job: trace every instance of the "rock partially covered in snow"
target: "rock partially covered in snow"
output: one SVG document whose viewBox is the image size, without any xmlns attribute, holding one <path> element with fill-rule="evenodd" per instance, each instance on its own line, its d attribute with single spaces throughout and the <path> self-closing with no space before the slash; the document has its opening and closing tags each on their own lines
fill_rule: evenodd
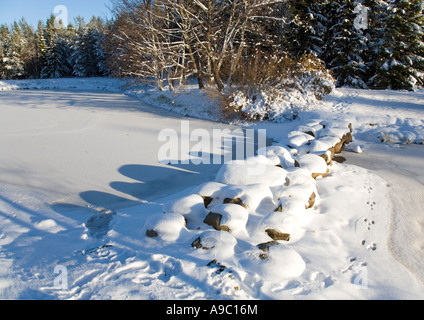
<svg viewBox="0 0 424 320">
<path fill-rule="evenodd" d="M 188 227 L 191 228 L 195 228 L 202 224 L 203 221 L 209 211 L 205 207 L 204 199 L 200 195 L 192 194 L 174 201 L 169 202 L 163 206 L 163 211 L 166 213 L 175 213 L 183 215 L 187 221 Z"/>
<path fill-rule="evenodd" d="M 292 235 L 295 231 L 296 226 L 295 225 L 295 220 L 292 216 L 279 212 L 272 212 L 265 216 L 260 222 L 258 226 L 262 233 L 267 231 L 265 230 L 274 230 L 281 233 L 288 234 Z"/>
<path fill-rule="evenodd" d="M 273 246 L 269 248 L 268 256 L 269 258 L 267 262 L 262 264 L 262 268 L 261 269 L 265 277 L 272 277 L 281 280 L 298 277 L 302 275 L 306 268 L 306 264 L 305 262 L 298 252 L 293 249 L 287 247 L 283 245 L 278 246 Z"/>
<path fill-rule="evenodd" d="M 185 230 L 186 222 L 184 218 L 181 214 L 171 213 L 169 214 L 160 214 L 151 216 L 146 222 L 143 229 L 145 230 L 146 236 L 153 238 L 159 238 L 164 241 L 169 242 L 173 242 L 177 241 L 180 237 L 181 233 Z"/>
<path fill-rule="evenodd" d="M 256 253 L 254 257 L 251 257 L 252 253 L 244 260 L 240 262 L 245 268 L 260 275 L 260 276 L 266 280 L 271 280 L 274 282 L 280 282 L 301 276 L 306 268 L 306 263 L 297 251 L 282 244 L 278 245 L 268 245 L 266 255 L 263 250 L 256 248 Z M 274 242 L 269 244 L 275 244 Z"/>
<path fill-rule="evenodd" d="M 284 184 L 287 171 L 281 168 L 265 163 L 262 161 L 255 161 L 252 159 L 242 161 L 234 161 L 231 163 L 223 165 L 216 177 L 216 182 L 231 185 L 238 185 L 263 184 L 270 186 Z"/>
<path fill-rule="evenodd" d="M 274 229 L 268 229 L 264 231 L 268 234 L 268 236 L 271 238 L 275 241 L 289 241 L 290 239 L 290 234 L 280 232 Z"/>
<path fill-rule="evenodd" d="M 306 125 L 299 126 L 297 130 L 310 135 L 315 138 L 317 137 L 317 131 L 321 130 L 323 127 L 322 125 L 317 122 L 319 121 L 314 121 L 310 122 L 305 124 Z"/>
<path fill-rule="evenodd" d="M 280 200 L 279 207 L 281 210 L 285 204 L 286 200 L 281 202 L 281 199 L 287 198 L 294 199 L 298 199 L 301 203 L 303 208 L 307 209 L 313 207 L 314 204 L 317 197 L 318 193 L 315 183 L 305 183 L 303 184 L 296 184 L 288 187 L 284 186 L 277 187 L 273 188 L 274 195 Z"/>
<path fill-rule="evenodd" d="M 309 197 L 291 196 L 285 196 L 280 198 L 276 211 L 284 213 L 291 213 L 300 215 L 305 213 L 305 210 L 312 208 L 314 206 L 316 199 L 316 193 L 312 193 Z"/>
<path fill-rule="evenodd" d="M 231 234 L 227 232 L 213 231 L 205 231 L 196 238 L 192 243 L 192 247 L 196 249 L 202 249 L 202 251 L 206 251 L 214 257 L 220 259 L 226 259 L 232 257 L 234 254 L 234 249 L 237 244 L 236 238 Z"/>
<path fill-rule="evenodd" d="M 214 207 L 212 212 L 206 217 L 204 222 L 210 225 L 216 229 L 216 230 L 229 231 L 234 234 L 246 234 L 246 225 L 249 218 L 249 214 L 247 210 L 239 205 L 233 204 L 223 204 Z"/>
<path fill-rule="evenodd" d="M 214 193 L 214 197 L 209 207 L 213 211 L 214 206 L 225 203 L 231 203 L 240 205 L 245 208 L 251 213 L 260 212 L 268 212 L 271 208 L 275 207 L 274 198 L 273 194 L 269 186 L 262 184 L 250 184 L 252 185 L 238 186 L 229 186 L 225 187 L 218 191 Z"/>
<path fill-rule="evenodd" d="M 314 179 L 318 177 L 321 176 L 325 177 L 329 172 L 328 166 L 325 160 L 321 157 L 317 155 L 313 154 L 306 154 L 304 155 L 300 155 L 296 157 L 296 159 L 300 167 L 305 169 L 309 171 Z"/>
</svg>

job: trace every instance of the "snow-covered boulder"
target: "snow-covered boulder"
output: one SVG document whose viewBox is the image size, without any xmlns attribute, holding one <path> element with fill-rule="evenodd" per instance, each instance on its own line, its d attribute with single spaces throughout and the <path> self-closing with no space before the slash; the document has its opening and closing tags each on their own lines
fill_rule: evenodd
<svg viewBox="0 0 424 320">
<path fill-rule="evenodd" d="M 213 182 L 207 182 L 200 185 L 194 188 L 192 192 L 199 195 L 203 197 L 210 197 L 214 198 L 215 197 L 215 193 L 220 191 L 228 185 L 224 184 L 212 181 Z"/>
<path fill-rule="evenodd" d="M 268 212 L 271 208 L 275 206 L 274 197 L 272 192 L 269 186 L 265 184 L 235 185 L 230 185 L 214 182 L 208 182 L 194 189 L 193 192 L 202 197 L 209 211 L 214 207 L 221 204 L 228 204 L 228 203 L 240 205 L 245 208 L 251 213 L 258 211 L 264 211 Z"/>
<path fill-rule="evenodd" d="M 267 215 L 259 222 L 258 227 L 261 232 L 265 232 L 265 234 L 267 230 L 274 230 L 281 233 L 291 235 L 295 233 L 296 229 L 295 223 L 295 219 L 290 215 L 284 213 L 278 212 L 272 212 Z M 277 239 L 272 239 L 275 240 Z"/>
<path fill-rule="evenodd" d="M 191 244 L 193 248 L 198 249 L 203 249 L 199 252 L 202 254 L 207 251 L 207 253 L 218 259 L 226 259 L 232 257 L 234 254 L 234 249 L 237 244 L 237 240 L 232 234 L 227 232 L 213 231 L 205 231 L 196 238 Z"/>
<path fill-rule="evenodd" d="M 284 244 L 278 244 L 275 242 L 269 242 L 262 245 L 266 246 L 266 251 L 262 248 L 257 247 L 253 250 L 246 251 L 244 254 L 244 258 L 240 259 L 240 263 L 243 268 L 259 275 L 262 279 L 276 282 L 280 282 L 301 276 L 306 268 L 306 263 L 298 252 Z"/>
<path fill-rule="evenodd" d="M 202 197 L 203 199 L 205 208 L 209 208 L 209 207 L 214 205 L 210 204 L 215 200 L 215 204 L 217 203 L 219 196 L 219 195 L 223 189 L 227 188 L 228 186 L 224 184 L 216 182 L 208 182 L 194 188 L 193 193 L 198 195 Z"/>
<path fill-rule="evenodd" d="M 166 213 L 175 213 L 180 214 L 184 216 L 187 222 L 188 228 L 195 228 L 202 224 L 203 221 L 209 211 L 205 207 L 204 199 L 199 195 L 194 194 L 172 201 L 168 203 L 163 206 L 163 211 Z"/>
<path fill-rule="evenodd" d="M 297 131 L 301 131 L 302 132 L 310 135 L 315 138 L 317 137 L 317 132 L 323 128 L 323 126 L 316 121 L 314 122 L 310 122 L 298 127 Z"/>
<path fill-rule="evenodd" d="M 288 198 L 296 199 L 298 201 L 302 203 L 302 207 L 307 209 L 313 207 L 318 193 L 315 183 L 309 183 L 299 184 L 293 185 L 288 187 L 284 186 L 275 187 L 273 190 L 275 196 L 280 200 L 279 207 L 280 210 L 283 211 L 285 210 L 282 210 L 286 205 L 283 203 L 288 201 L 281 201 L 281 199 Z"/>
<path fill-rule="evenodd" d="M 349 132 L 350 132 L 348 128 L 344 128 L 336 127 L 338 128 L 332 127 L 326 127 L 318 132 L 318 138 L 321 138 L 327 136 L 332 136 L 341 139 Z"/>
<path fill-rule="evenodd" d="M 292 153 L 286 148 L 285 147 L 276 145 L 277 146 L 272 146 L 264 148 L 258 150 L 258 154 L 263 155 L 271 162 L 269 163 L 276 166 L 280 166 L 285 169 L 294 167 L 294 160 L 292 156 Z"/>
<path fill-rule="evenodd" d="M 325 177 L 329 172 L 328 166 L 326 161 L 321 157 L 317 155 L 313 154 L 307 154 L 303 155 L 296 156 L 296 160 L 299 165 L 300 168 L 304 168 L 310 172 L 312 177 L 315 178 L 321 176 Z"/>
<path fill-rule="evenodd" d="M 249 214 L 247 210 L 239 205 L 233 204 L 223 204 L 221 205 L 215 206 L 210 214 L 208 214 L 204 221 L 207 224 L 212 226 L 217 230 L 224 231 L 228 231 L 234 234 L 246 234 L 246 225 L 249 218 Z"/>
<path fill-rule="evenodd" d="M 285 169 L 261 162 L 262 161 L 255 161 L 252 159 L 242 161 L 234 161 L 228 164 L 224 164 L 218 173 L 216 178 L 216 182 L 231 185 L 239 185 L 262 184 L 270 186 L 279 185 L 284 183 L 287 171 Z"/>
<path fill-rule="evenodd" d="M 302 214 L 308 209 L 312 208 L 315 204 L 318 195 L 314 192 L 308 197 L 292 196 L 285 196 L 280 198 L 275 211 L 286 213 Z"/>
<path fill-rule="evenodd" d="M 186 222 L 184 218 L 181 214 L 171 213 L 167 214 L 160 214 L 151 216 L 145 223 L 144 228 L 146 236 L 153 238 L 159 238 L 164 241 L 169 242 L 174 242 L 178 240 L 182 234 L 183 230 L 186 230 Z"/>
<path fill-rule="evenodd" d="M 310 172 L 310 171 L 304 168 L 297 168 L 289 171 L 286 176 L 286 182 L 284 186 L 288 187 L 290 186 L 308 184 L 316 185 L 316 180 L 311 177 Z M 274 187 L 270 189 L 274 191 Z"/>
<path fill-rule="evenodd" d="M 283 144 L 288 146 L 289 148 L 296 149 L 314 139 L 314 137 L 309 134 L 299 131 L 292 131 L 288 136 L 287 138 L 282 141 Z"/>
<path fill-rule="evenodd" d="M 293 249 L 283 245 L 270 246 L 267 255 L 267 259 L 260 262 L 259 265 L 259 272 L 264 278 L 271 279 L 275 281 L 282 281 L 287 279 L 294 278 L 298 277 L 302 275 L 306 268 L 306 263 L 298 252 Z"/>
<path fill-rule="evenodd" d="M 274 196 L 269 186 L 264 184 L 250 184 L 252 185 L 234 186 L 228 186 L 214 193 L 214 198 L 209 207 L 209 209 L 213 210 L 214 206 L 225 203 L 231 203 L 240 205 L 245 208 L 251 213 L 260 212 L 268 212 L 271 208 L 275 207 Z"/>
<path fill-rule="evenodd" d="M 318 136 L 317 138 L 320 139 L 330 137 L 337 138 L 338 140 L 337 142 L 333 142 L 333 147 L 336 154 L 340 153 L 344 145 L 353 142 L 352 131 L 352 124 L 346 121 L 339 122 L 339 121 L 330 122 L 326 121 L 328 122 L 323 122 L 324 128 L 317 132 Z"/>
</svg>

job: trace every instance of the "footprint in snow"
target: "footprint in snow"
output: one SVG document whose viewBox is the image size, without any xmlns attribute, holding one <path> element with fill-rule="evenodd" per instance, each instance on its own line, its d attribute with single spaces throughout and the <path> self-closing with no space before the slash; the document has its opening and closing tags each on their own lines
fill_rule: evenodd
<svg viewBox="0 0 424 320">
<path fill-rule="evenodd" d="M 368 246 L 367 247 L 368 250 L 376 251 L 377 249 L 377 244 L 375 243 L 373 243 Z"/>
</svg>

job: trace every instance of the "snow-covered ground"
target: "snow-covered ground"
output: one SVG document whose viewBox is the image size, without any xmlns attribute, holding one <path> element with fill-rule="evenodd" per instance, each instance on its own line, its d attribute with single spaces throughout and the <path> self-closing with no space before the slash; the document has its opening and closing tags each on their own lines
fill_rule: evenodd
<svg viewBox="0 0 424 320">
<path fill-rule="evenodd" d="M 248 172 L 249 167 L 186 164 L 168 165 L 158 162 L 158 151 L 164 143 L 157 138 L 162 129 L 170 129 L 181 134 L 181 124 L 189 120 L 190 130 L 204 129 L 212 135 L 213 129 L 237 127 L 199 119 L 204 118 L 214 119 L 214 113 L 206 113 L 211 107 L 197 90 L 174 99 L 163 94 L 138 90 L 121 95 L 117 80 L 103 79 L 55 80 L 54 86 L 40 81 L 0 82 L 0 298 L 19 299 L 422 299 L 424 295 L 422 265 L 424 214 L 422 203 L 424 192 L 424 148 L 422 144 L 424 121 L 424 92 L 404 92 L 340 89 L 320 104 L 301 114 L 298 120 L 283 124 L 262 123 L 244 128 L 266 129 L 275 146 L 298 142 L 302 135 L 292 132 L 303 127 L 315 127 L 324 138 L 325 129 L 317 125 L 324 120 L 328 128 L 352 123 L 354 140 L 341 155 L 348 160 L 343 163 L 333 163 L 327 176 L 313 179 L 301 169 L 290 167 L 290 155 L 277 148 L 277 156 L 268 155 L 268 161 L 279 161 L 285 169 L 268 166 L 255 185 L 243 186 L 239 172 Z M 256 246 L 271 240 L 264 231 L 272 225 L 291 235 L 290 241 L 270 246 L 267 253 Z M 230 226 L 230 232 L 215 230 L 201 221 L 211 210 L 222 215 L 221 223 Z M 318 193 L 311 209 L 300 206 L 305 191 Z M 222 204 L 222 199 L 240 197 L 246 208 L 236 204 Z M 209 195 L 214 199 L 206 210 L 201 196 Z M 279 204 L 276 194 L 285 198 L 280 212 L 273 212 Z M 152 230 L 158 233 L 157 237 L 146 236 Z M 299 156 L 301 166 L 309 159 Z M 235 178 L 240 186 L 229 185 Z M 188 114 L 198 118 L 186 118 L 180 114 Z M 173 113 L 158 107 L 178 111 Z M 20 87 L 28 90 L 14 91 Z"/>
</svg>

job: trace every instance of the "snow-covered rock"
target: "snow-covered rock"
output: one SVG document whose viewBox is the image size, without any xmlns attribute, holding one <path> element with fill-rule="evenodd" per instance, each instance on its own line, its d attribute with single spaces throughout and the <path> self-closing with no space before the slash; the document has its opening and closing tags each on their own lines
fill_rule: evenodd
<svg viewBox="0 0 424 320">
<path fill-rule="evenodd" d="M 223 230 L 227 230 L 234 234 L 242 235 L 246 233 L 246 225 L 248 221 L 249 217 L 249 213 L 246 209 L 239 205 L 233 204 L 222 204 L 214 207 L 211 213 L 218 216 L 221 216 L 220 221 L 218 221 L 218 229 L 216 224 L 214 227 L 216 229 Z"/>
<path fill-rule="evenodd" d="M 306 154 L 304 155 L 300 155 L 296 157 L 296 160 L 301 168 L 308 170 L 311 174 L 313 178 L 317 178 L 319 176 L 326 176 L 329 172 L 328 166 L 325 160 L 321 157 L 317 155 L 313 154 Z"/>
<path fill-rule="evenodd" d="M 241 261 L 242 266 L 247 270 L 257 274 L 262 278 L 268 281 L 276 282 L 280 282 L 301 276 L 304 272 L 306 268 L 306 264 L 301 255 L 295 250 L 283 244 L 273 245 L 268 247 L 268 251 L 265 255 L 262 250 L 256 249 L 255 251 L 247 252 L 245 253 L 246 258 Z"/>
<path fill-rule="evenodd" d="M 297 223 L 296 214 L 283 213 L 278 211 L 276 212 L 272 212 L 266 215 L 258 224 L 256 232 L 260 234 L 266 233 L 266 230 L 272 229 L 277 231 L 281 233 L 290 234 L 290 242 L 296 242 L 301 239 L 304 234 L 304 230 L 301 229 Z"/>
<path fill-rule="evenodd" d="M 186 230 L 186 222 L 183 215 L 174 213 L 164 214 L 152 215 L 145 223 L 143 229 L 146 235 L 151 238 L 155 238 L 157 237 L 164 241 L 169 242 L 174 242 L 178 240 L 183 230 Z"/>
<path fill-rule="evenodd" d="M 226 259 L 232 257 L 235 253 L 234 249 L 237 244 L 237 240 L 231 233 L 218 231 L 204 231 L 192 242 L 192 246 L 196 249 L 203 249 L 196 251 L 200 254 L 207 254 L 212 257 L 216 259 Z"/>
<path fill-rule="evenodd" d="M 284 245 L 277 245 L 269 248 L 268 259 L 264 264 L 263 261 L 260 265 L 260 270 L 262 275 L 266 278 L 282 281 L 288 279 L 298 277 L 303 274 L 306 268 L 306 264 L 300 254 L 295 250 Z"/>
<path fill-rule="evenodd" d="M 304 174 L 303 172 L 299 173 L 294 171 L 289 173 L 286 179 L 286 184 L 281 186 L 273 187 L 272 191 L 274 195 L 279 201 L 278 207 L 281 211 L 284 207 L 288 207 L 284 203 L 288 201 L 283 201 L 280 199 L 287 198 L 291 198 L 295 199 L 302 204 L 301 207 L 306 208 L 310 208 L 313 206 L 318 195 L 318 191 L 316 186 L 316 182 L 309 173 Z M 302 171 L 300 169 L 296 171 Z"/>
<path fill-rule="evenodd" d="M 280 166 L 285 169 L 294 167 L 294 160 L 290 151 L 286 148 L 285 147 L 276 145 L 277 146 L 271 146 L 261 149 L 258 150 L 258 154 L 263 155 L 271 162 L 269 163 L 276 166 Z"/>
<path fill-rule="evenodd" d="M 215 197 L 215 193 L 220 191 L 228 185 L 212 181 L 211 182 L 207 182 L 202 184 L 198 186 L 193 189 L 193 193 L 197 194 L 203 197 L 210 197 L 214 198 Z"/>
<path fill-rule="evenodd" d="M 187 226 L 190 228 L 195 228 L 201 224 L 209 211 L 205 207 L 204 200 L 201 196 L 196 194 L 192 194 L 182 198 L 169 202 L 163 206 L 163 211 L 166 213 L 175 213 L 183 215 L 187 221 Z"/>
<path fill-rule="evenodd" d="M 288 135 L 287 139 L 285 139 L 281 142 L 283 143 L 291 148 L 292 148 L 296 149 L 314 139 L 314 137 L 309 134 L 299 131 L 293 131 Z"/>
<path fill-rule="evenodd" d="M 279 185 L 284 183 L 287 171 L 285 169 L 259 162 L 249 161 L 233 161 L 232 163 L 224 164 L 218 173 L 216 178 L 216 182 L 231 185 L 265 184 L 271 186 Z"/>
<path fill-rule="evenodd" d="M 269 186 L 265 184 L 250 184 L 252 185 L 234 186 L 228 186 L 214 193 L 214 197 L 209 207 L 212 211 L 214 206 L 224 203 L 237 203 L 243 206 L 252 214 L 258 212 L 269 211 L 270 208 L 275 207 L 274 196 Z M 241 203 L 238 203 L 237 199 L 240 200 Z"/>
</svg>

